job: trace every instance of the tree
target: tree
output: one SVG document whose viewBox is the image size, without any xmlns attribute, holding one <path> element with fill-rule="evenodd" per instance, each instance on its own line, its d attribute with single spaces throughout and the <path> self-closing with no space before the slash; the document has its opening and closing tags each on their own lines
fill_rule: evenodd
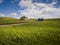
<svg viewBox="0 0 60 45">
<path fill-rule="evenodd" d="M 41 18 L 38 18 L 38 21 L 43 21 L 45 19 Z"/>
</svg>

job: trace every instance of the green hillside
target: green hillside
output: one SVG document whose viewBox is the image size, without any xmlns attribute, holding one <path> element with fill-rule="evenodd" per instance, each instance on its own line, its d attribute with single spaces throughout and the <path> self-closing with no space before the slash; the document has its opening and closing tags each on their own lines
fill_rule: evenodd
<svg viewBox="0 0 60 45">
<path fill-rule="evenodd" d="M 0 17 L 0 25 L 5 24 L 10 24 L 19 23 L 19 20 L 14 18 L 4 17 Z"/>
<path fill-rule="evenodd" d="M 20 25 L 18 26 L 19 25 L 15 26 L 10 26 L 0 27 L 0 45 L 60 45 L 60 19 L 50 19 L 48 20 L 40 21 L 36 21 L 32 22 L 34 21 L 31 22 L 31 21 L 25 24 Z"/>
</svg>

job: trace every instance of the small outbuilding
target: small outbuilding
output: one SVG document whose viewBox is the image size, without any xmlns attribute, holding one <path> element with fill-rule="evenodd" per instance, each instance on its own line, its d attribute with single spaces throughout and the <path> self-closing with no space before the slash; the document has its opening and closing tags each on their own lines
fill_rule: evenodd
<svg viewBox="0 0 60 45">
<path fill-rule="evenodd" d="M 23 16 L 19 19 L 24 20 L 28 20 L 28 18 L 29 17 Z"/>
</svg>

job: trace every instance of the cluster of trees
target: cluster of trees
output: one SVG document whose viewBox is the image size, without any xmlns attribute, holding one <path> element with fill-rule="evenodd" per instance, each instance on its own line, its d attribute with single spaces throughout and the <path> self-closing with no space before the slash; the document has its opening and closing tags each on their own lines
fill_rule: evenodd
<svg viewBox="0 0 60 45">
<path fill-rule="evenodd" d="M 43 18 L 38 18 L 38 21 L 43 21 Z"/>
</svg>

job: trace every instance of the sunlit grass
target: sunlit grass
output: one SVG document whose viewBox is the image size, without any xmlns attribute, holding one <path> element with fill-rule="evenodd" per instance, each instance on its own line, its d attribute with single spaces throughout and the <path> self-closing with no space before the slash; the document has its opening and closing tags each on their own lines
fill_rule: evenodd
<svg viewBox="0 0 60 45">
<path fill-rule="evenodd" d="M 29 22 L 29 20 L 27 24 L 25 24 L 17 26 L 12 26 L 0 27 L 0 45 L 60 45 L 60 19 L 56 19 L 58 20 L 45 20 L 40 22 L 40 21 Z"/>
</svg>

